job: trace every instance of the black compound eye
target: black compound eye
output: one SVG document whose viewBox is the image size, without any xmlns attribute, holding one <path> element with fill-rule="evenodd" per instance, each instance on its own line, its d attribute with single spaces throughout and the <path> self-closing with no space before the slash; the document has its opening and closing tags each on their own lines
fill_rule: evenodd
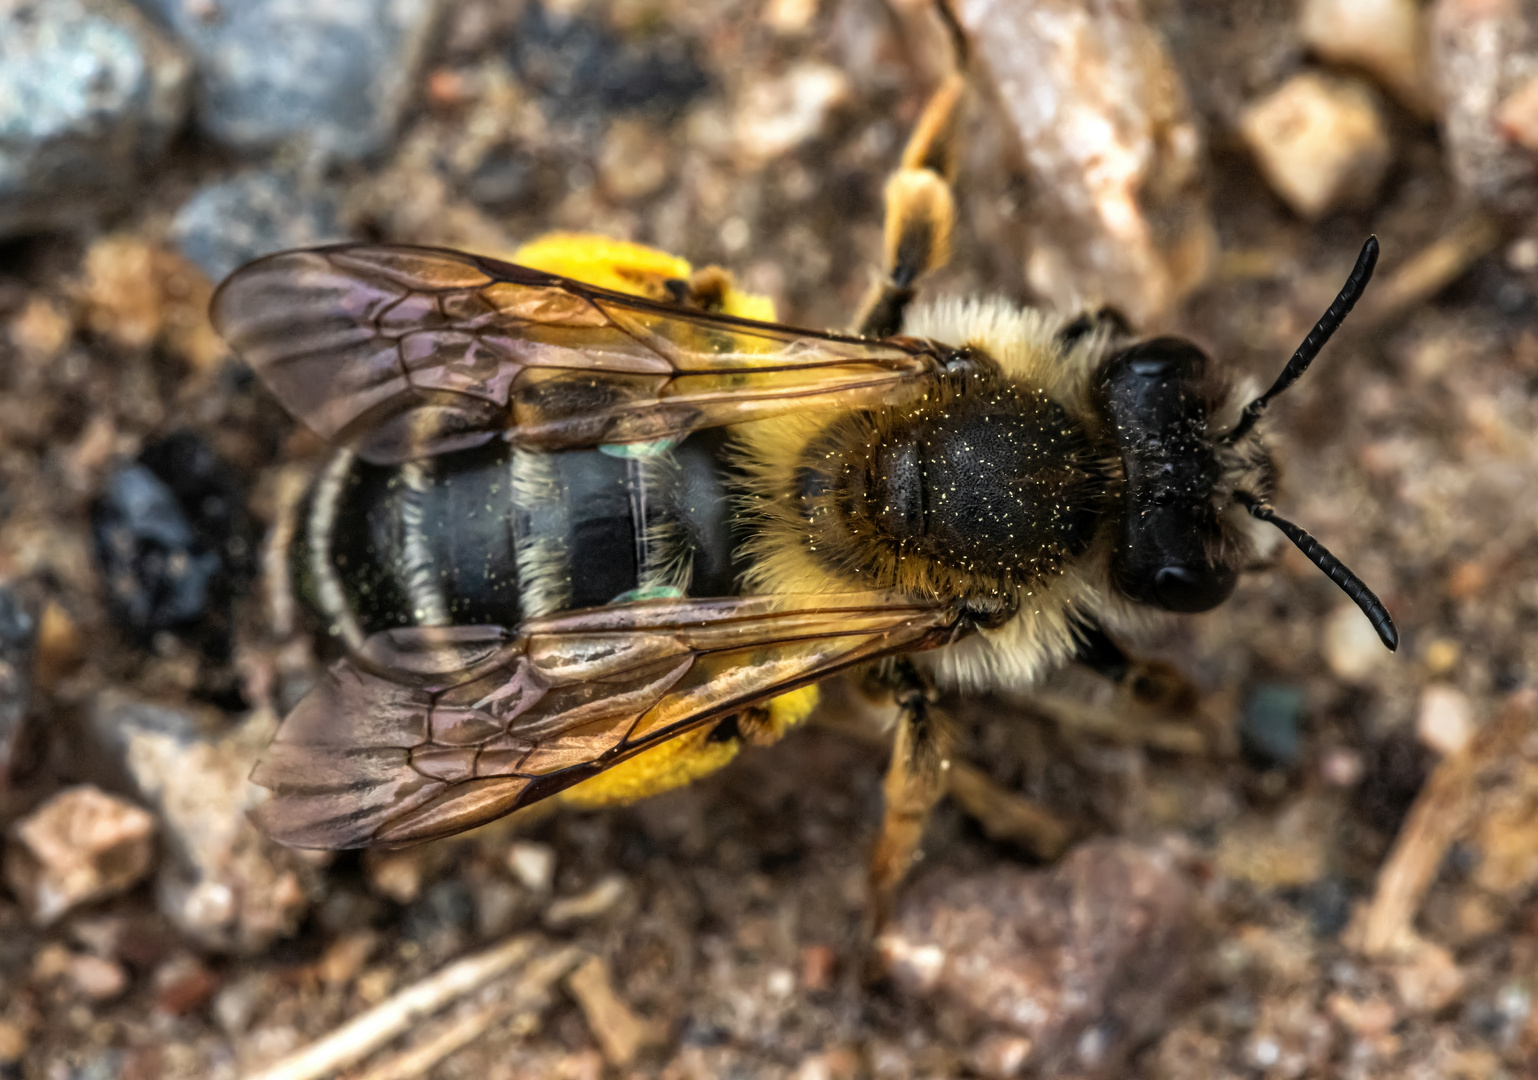
<svg viewBox="0 0 1538 1080">
<path fill-rule="evenodd" d="M 1212 568 L 1197 568 L 1181 565 L 1170 565 L 1159 569 L 1154 578 L 1154 591 L 1160 606 L 1168 610 L 1189 613 L 1207 611 L 1221 604 L 1234 590 L 1238 576 L 1231 571 Z"/>
</svg>

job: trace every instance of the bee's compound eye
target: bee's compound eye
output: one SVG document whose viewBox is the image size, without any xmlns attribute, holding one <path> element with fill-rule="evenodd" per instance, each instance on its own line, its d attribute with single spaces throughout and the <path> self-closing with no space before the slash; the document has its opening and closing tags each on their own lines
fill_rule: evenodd
<svg viewBox="0 0 1538 1080">
<path fill-rule="evenodd" d="M 1169 565 L 1160 569 L 1154 577 L 1154 590 L 1160 606 L 1171 611 L 1191 613 L 1210 610 L 1223 602 L 1234 590 L 1238 576 L 1230 571 L 1214 568 L 1197 568 L 1181 565 Z"/>
</svg>

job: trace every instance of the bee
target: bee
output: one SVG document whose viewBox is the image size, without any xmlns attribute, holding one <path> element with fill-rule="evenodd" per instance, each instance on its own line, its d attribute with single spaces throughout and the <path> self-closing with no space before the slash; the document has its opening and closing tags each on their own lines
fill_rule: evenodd
<svg viewBox="0 0 1538 1080">
<path fill-rule="evenodd" d="M 566 236 L 528 251 L 524 266 L 451 250 L 388 244 L 344 245 L 273 254 L 235 272 L 213 298 L 214 323 L 286 408 L 336 448 L 307 497 L 294 562 L 344 654 L 287 717 L 252 779 L 272 791 L 256 819 L 277 841 L 307 848 L 399 845 L 448 836 L 556 795 L 597 806 L 667 790 L 722 766 L 743 742 L 771 742 L 809 712 L 818 682 L 846 669 L 876 666 L 899 705 L 886 815 L 871 874 L 878 890 L 890 890 L 909 864 L 947 760 L 935 689 L 1027 688 L 1051 668 L 1077 657 L 1114 676 L 1128 667 L 1117 640 L 1139 632 L 1152 612 L 1202 612 L 1222 603 L 1254 556 L 1253 531 L 1274 525 L 1358 604 L 1391 650 L 1398 638 L 1386 608 L 1338 558 L 1272 508 L 1277 472 L 1259 425 L 1268 405 L 1300 377 L 1365 289 L 1379 250 L 1369 238 L 1345 287 L 1266 392 L 1243 402 L 1223 370 L 1190 340 L 1132 338 L 1110 317 L 1053 315 L 997 300 L 949 299 L 913 306 L 915 281 L 947 258 L 953 211 L 951 141 L 961 86 L 953 79 L 930 103 L 887 190 L 886 267 L 852 333 L 820 332 L 745 316 L 766 312 L 719 271 L 698 271 L 646 248 Z"/>
</svg>

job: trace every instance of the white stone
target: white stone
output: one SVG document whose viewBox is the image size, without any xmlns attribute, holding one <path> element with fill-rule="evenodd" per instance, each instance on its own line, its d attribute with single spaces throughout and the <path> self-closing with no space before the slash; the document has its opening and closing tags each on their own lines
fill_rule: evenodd
<svg viewBox="0 0 1538 1080">
<path fill-rule="evenodd" d="M 61 791 L 11 827 L 5 862 L 5 878 L 35 923 L 46 926 L 76 906 L 123 892 L 143 878 L 153 865 L 155 821 L 150 814 L 134 804 L 87 784 Z"/>
<path fill-rule="evenodd" d="M 266 840 L 246 816 L 266 795 L 247 779 L 258 756 L 270 741 L 277 722 L 271 711 L 258 710 L 235 726 L 213 718 L 139 701 L 109 691 L 97 700 L 90 730 L 103 751 L 119 762 L 135 794 L 157 810 L 166 847 L 155 886 L 161 912 L 183 933 L 210 949 L 255 952 L 295 930 L 309 902 L 302 880 L 314 871 L 297 855 Z"/>
<path fill-rule="evenodd" d="M 747 86 L 737 105 L 736 138 L 738 154 L 745 164 L 761 164 L 790 154 L 823 133 L 835 110 L 846 102 L 850 95 L 849 78 L 835 67 L 817 62 L 802 62 L 778 77 L 756 81 Z"/>
<path fill-rule="evenodd" d="M 1475 731 L 1472 705 L 1468 697 L 1455 687 L 1442 683 L 1433 683 L 1423 689 L 1418 706 L 1416 730 L 1419 740 L 1429 748 L 1444 756 L 1458 752 L 1466 746 Z"/>
<path fill-rule="evenodd" d="M 516 842 L 509 846 L 506 858 L 507 867 L 517 881 L 532 892 L 542 894 L 549 893 L 553 886 L 555 870 L 555 853 L 548 845 L 531 842 Z"/>
<path fill-rule="evenodd" d="M 1354 66 L 1367 72 L 1409 109 L 1424 117 L 1432 116 L 1437 98 L 1430 78 L 1429 39 L 1423 11 L 1417 0 L 1304 0 L 1298 22 L 1304 40 L 1317 55 L 1333 63 Z"/>
<path fill-rule="evenodd" d="M 1324 649 L 1327 665 L 1335 676 L 1347 682 L 1363 682 L 1376 672 L 1392 654 L 1382 644 L 1371 624 L 1354 604 L 1342 604 L 1333 611 L 1326 624 L 1324 634 Z"/>
<path fill-rule="evenodd" d="M 1246 107 L 1239 120 L 1240 134 L 1272 189 L 1301 217 L 1312 221 L 1344 206 L 1361 204 L 1373 198 L 1392 158 L 1392 146 L 1375 93 L 1361 80 L 1306 72 L 1294 76 L 1276 90 Z"/>
</svg>

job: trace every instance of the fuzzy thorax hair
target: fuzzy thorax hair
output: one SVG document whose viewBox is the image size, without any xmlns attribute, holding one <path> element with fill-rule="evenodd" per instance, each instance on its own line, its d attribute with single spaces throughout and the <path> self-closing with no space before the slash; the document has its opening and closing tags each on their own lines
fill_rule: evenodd
<svg viewBox="0 0 1538 1080">
<path fill-rule="evenodd" d="M 736 447 L 747 482 L 742 510 L 760 523 L 747 547 L 749 592 L 805 595 L 883 589 L 923 599 L 1006 601 L 1017 613 L 1004 624 L 918 658 L 945 684 L 968 688 L 1028 685 L 1074 653 L 1074 621 L 1088 618 L 1114 632 L 1134 632 L 1147 618 L 1117 592 L 1111 582 L 1114 516 L 1102 512 L 1116 485 L 1119 460 L 1107 452 L 1108 436 L 1094 406 L 1093 377 L 1108 353 L 1108 335 L 1094 331 L 1065 348 L 1058 341 L 1065 319 L 996 300 L 942 300 L 914 310 L 905 327 L 906 334 L 984 353 L 998 364 L 998 375 L 944 381 L 925 398 L 873 412 L 795 414 L 746 426 Z M 957 454 L 980 453 L 994 429 L 1031 464 L 1012 482 L 1032 520 L 991 521 L 986 500 L 972 517 L 978 551 L 986 554 L 989 528 L 1020 553 L 1013 563 L 967 556 L 974 535 L 959 533 L 938 546 L 902 537 L 902 482 L 890 478 L 912 426 L 957 409 L 967 410 L 969 423 Z M 930 512 L 947 491 L 930 476 Z"/>
</svg>

